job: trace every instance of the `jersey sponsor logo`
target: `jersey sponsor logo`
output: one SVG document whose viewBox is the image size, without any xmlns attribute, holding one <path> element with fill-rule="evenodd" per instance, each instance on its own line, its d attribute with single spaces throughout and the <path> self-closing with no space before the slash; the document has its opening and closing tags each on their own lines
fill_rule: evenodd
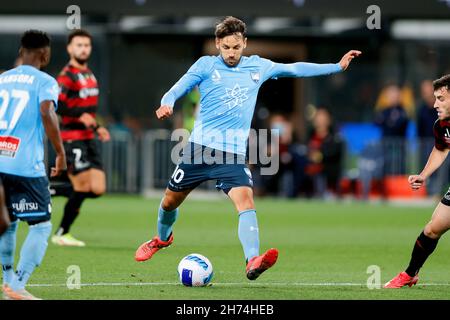
<svg viewBox="0 0 450 320">
<path fill-rule="evenodd" d="M 35 211 L 39 208 L 37 203 L 33 202 L 27 202 L 26 199 L 22 199 L 17 203 L 12 203 L 12 206 L 15 211 L 21 213 L 27 211 Z"/>
<path fill-rule="evenodd" d="M 228 88 L 225 88 L 226 92 L 227 93 L 220 98 L 225 102 L 229 109 L 233 108 L 237 106 L 242 107 L 243 103 L 247 100 L 248 100 L 247 91 L 248 93 L 248 88 L 241 88 L 239 84 L 235 84 L 235 85 L 232 89 Z"/>
<path fill-rule="evenodd" d="M 0 156 L 2 156 L 14 158 L 19 148 L 20 144 L 20 138 L 13 137 L 9 136 L 0 136 Z"/>
<path fill-rule="evenodd" d="M 82 88 L 79 92 L 79 97 L 84 99 L 85 98 L 93 96 L 98 96 L 99 92 L 99 89 L 97 88 Z"/>
<path fill-rule="evenodd" d="M 250 73 L 252 80 L 256 83 L 258 83 L 260 80 L 260 73 L 258 72 L 252 72 Z"/>
</svg>

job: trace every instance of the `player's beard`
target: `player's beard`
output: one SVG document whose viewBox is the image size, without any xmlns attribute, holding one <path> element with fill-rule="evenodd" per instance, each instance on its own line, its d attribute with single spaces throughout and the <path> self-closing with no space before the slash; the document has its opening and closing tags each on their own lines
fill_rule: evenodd
<svg viewBox="0 0 450 320">
<path fill-rule="evenodd" d="M 236 65 L 237 64 L 237 60 L 235 59 L 226 59 L 225 61 L 228 66 L 232 67 Z"/>
<path fill-rule="evenodd" d="M 88 61 L 89 57 L 88 57 L 84 59 L 76 57 L 73 58 L 78 62 L 76 63 L 79 63 L 81 65 L 85 65 Z"/>
</svg>

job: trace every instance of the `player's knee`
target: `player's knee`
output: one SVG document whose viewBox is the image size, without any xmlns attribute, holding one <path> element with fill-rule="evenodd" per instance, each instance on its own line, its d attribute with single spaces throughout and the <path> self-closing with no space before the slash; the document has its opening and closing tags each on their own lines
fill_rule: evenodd
<svg viewBox="0 0 450 320">
<path fill-rule="evenodd" d="M 90 191 L 98 196 L 99 196 L 103 195 L 106 191 L 106 180 L 104 174 L 105 173 L 98 173 L 96 172 L 90 175 Z"/>
<path fill-rule="evenodd" d="M 432 239 L 437 239 L 441 237 L 441 235 L 447 230 L 441 230 L 432 224 L 430 223 L 425 226 L 424 231 L 425 236 Z"/>
<path fill-rule="evenodd" d="M 166 191 L 165 195 L 161 202 L 161 208 L 166 211 L 172 211 L 176 209 L 180 205 L 180 201 L 176 194 L 171 193 Z"/>
<path fill-rule="evenodd" d="M 251 197 L 247 197 L 243 199 L 236 204 L 237 208 L 239 212 L 247 210 L 250 210 L 255 208 L 254 202 L 252 198 Z"/>
<path fill-rule="evenodd" d="M 183 202 L 191 190 L 187 190 L 176 192 L 173 191 L 167 188 L 166 187 L 165 193 L 160 205 L 163 210 L 168 211 L 172 211 L 178 208 Z"/>
<path fill-rule="evenodd" d="M 107 187 L 103 186 L 94 185 L 93 187 L 92 185 L 90 192 L 91 192 L 97 196 L 97 197 L 102 195 L 106 192 L 106 188 Z"/>
<path fill-rule="evenodd" d="M 166 195 L 161 203 L 161 208 L 165 211 L 171 211 L 175 210 L 178 206 L 177 200 L 172 197 L 167 197 Z"/>
</svg>

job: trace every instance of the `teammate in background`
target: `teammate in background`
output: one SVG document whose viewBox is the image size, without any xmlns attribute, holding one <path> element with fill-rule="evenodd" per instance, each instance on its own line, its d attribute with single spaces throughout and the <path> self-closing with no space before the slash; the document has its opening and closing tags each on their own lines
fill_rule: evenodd
<svg viewBox="0 0 450 320">
<path fill-rule="evenodd" d="M 418 275 L 419 271 L 429 256 L 435 249 L 440 238 L 450 227 L 450 188 L 435 209 L 432 215 L 431 219 L 417 239 L 414 245 L 410 262 L 406 270 L 402 272 L 385 284 L 384 288 L 400 288 L 407 285 L 410 287 L 414 285 L 418 282 Z M 428 161 L 420 174 L 409 176 L 408 181 L 413 190 L 418 190 L 423 186 L 426 179 L 443 164 L 448 154 L 450 146 L 450 74 L 442 77 L 434 81 L 433 85 L 435 100 L 434 107 L 437 112 L 438 118 L 435 123 L 433 128 L 434 132 L 435 144 L 429 156 Z"/>
<path fill-rule="evenodd" d="M 44 147 L 43 138 L 44 130 L 56 152 L 55 168 L 52 168 L 51 176 L 59 175 L 66 167 L 66 160 L 55 109 L 58 99 L 58 86 L 56 80 L 39 69 L 47 65 L 50 59 L 50 38 L 41 31 L 31 30 L 23 33 L 19 54 L 22 59 L 21 65 L 0 75 L 0 104 L 2 108 L 0 115 L 0 178 L 3 182 L 6 203 L 11 219 L 11 223 L 7 230 L 0 238 L 0 257 L 3 273 L 3 283 L 2 290 L 5 299 L 22 300 L 31 300 L 38 299 L 25 290 L 26 283 L 36 267 L 41 264 L 47 248 L 47 241 L 51 232 L 51 201 L 44 162 Z M 29 231 L 21 249 L 19 261 L 14 274 L 14 260 L 18 220 L 26 221 L 29 225 Z"/>
<path fill-rule="evenodd" d="M 10 225 L 10 221 L 9 217 L 8 212 L 5 205 L 5 198 L 4 191 L 1 179 L 0 180 L 0 236 L 4 233 L 9 226 Z"/>
<path fill-rule="evenodd" d="M 255 206 L 253 201 L 252 180 L 250 171 L 245 164 L 246 144 L 259 88 L 266 80 L 279 77 L 303 77 L 324 75 L 340 72 L 346 69 L 353 58 L 359 56 L 362 52 L 353 50 L 344 55 L 339 63 L 327 64 L 298 63 L 282 64 L 273 62 L 255 55 L 249 57 L 241 55 L 247 44 L 245 22 L 233 17 L 227 17 L 215 27 L 216 47 L 221 54 L 214 56 L 202 56 L 186 73 L 162 98 L 161 105 L 156 113 L 158 119 L 165 119 L 172 115 L 174 102 L 198 84 L 201 97 L 199 114 L 181 160 L 170 180 L 159 208 L 157 225 L 158 235 L 138 248 L 135 255 L 136 261 L 144 261 L 151 258 L 157 251 L 172 244 L 173 240 L 172 227 L 178 216 L 178 208 L 190 192 L 205 180 L 217 180 L 217 188 L 223 190 L 234 204 L 239 216 L 238 234 L 242 245 L 246 261 L 246 275 L 249 280 L 255 280 L 263 272 L 275 264 L 278 256 L 278 250 L 273 248 L 260 255 L 259 250 L 259 234 Z M 221 155 L 219 161 L 225 159 L 222 163 L 209 164 L 203 156 L 201 164 L 195 164 L 199 155 Z M 234 133 L 221 141 L 214 140 L 218 133 Z M 229 165 L 229 158 L 234 163 Z"/>
<path fill-rule="evenodd" d="M 62 117 L 61 134 L 67 156 L 68 175 L 73 188 L 68 196 L 68 200 L 64 208 L 64 213 L 60 225 L 52 239 L 53 244 L 65 246 L 86 246 L 83 241 L 78 240 L 69 233 L 71 227 L 79 213 L 83 201 L 87 198 L 97 198 L 105 192 L 106 186 L 106 180 L 102 165 L 95 135 L 103 142 L 110 141 L 110 136 L 108 130 L 97 123 L 96 114 L 98 107 L 98 97 L 99 91 L 96 78 L 88 66 L 88 62 L 92 49 L 92 36 L 86 31 L 78 29 L 69 34 L 67 48 L 70 59 L 69 63 L 65 66 L 57 78 L 60 89 L 58 114 Z"/>
</svg>

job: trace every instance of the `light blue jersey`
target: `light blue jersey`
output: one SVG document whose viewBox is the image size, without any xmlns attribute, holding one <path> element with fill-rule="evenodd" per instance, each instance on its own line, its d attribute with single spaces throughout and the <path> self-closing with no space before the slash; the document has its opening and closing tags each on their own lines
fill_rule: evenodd
<svg viewBox="0 0 450 320">
<path fill-rule="evenodd" d="M 173 106 L 176 100 L 198 85 L 201 96 L 199 113 L 194 125 L 189 141 L 223 151 L 245 155 L 247 141 L 259 89 L 266 80 L 281 77 L 306 77 L 330 74 L 342 71 L 340 64 L 317 64 L 300 62 L 291 64 L 276 63 L 255 55 L 248 57 L 243 56 L 237 66 L 231 67 L 227 66 L 220 55 L 218 56 L 202 56 L 188 71 L 162 98 L 161 105 Z"/>
<path fill-rule="evenodd" d="M 57 105 L 59 89 L 56 80 L 47 74 L 29 65 L 23 65 L 0 74 L 0 172 L 25 177 L 41 177 L 46 175 L 44 161 L 44 129 L 40 112 L 40 103 L 46 100 L 51 100 Z"/>
</svg>

